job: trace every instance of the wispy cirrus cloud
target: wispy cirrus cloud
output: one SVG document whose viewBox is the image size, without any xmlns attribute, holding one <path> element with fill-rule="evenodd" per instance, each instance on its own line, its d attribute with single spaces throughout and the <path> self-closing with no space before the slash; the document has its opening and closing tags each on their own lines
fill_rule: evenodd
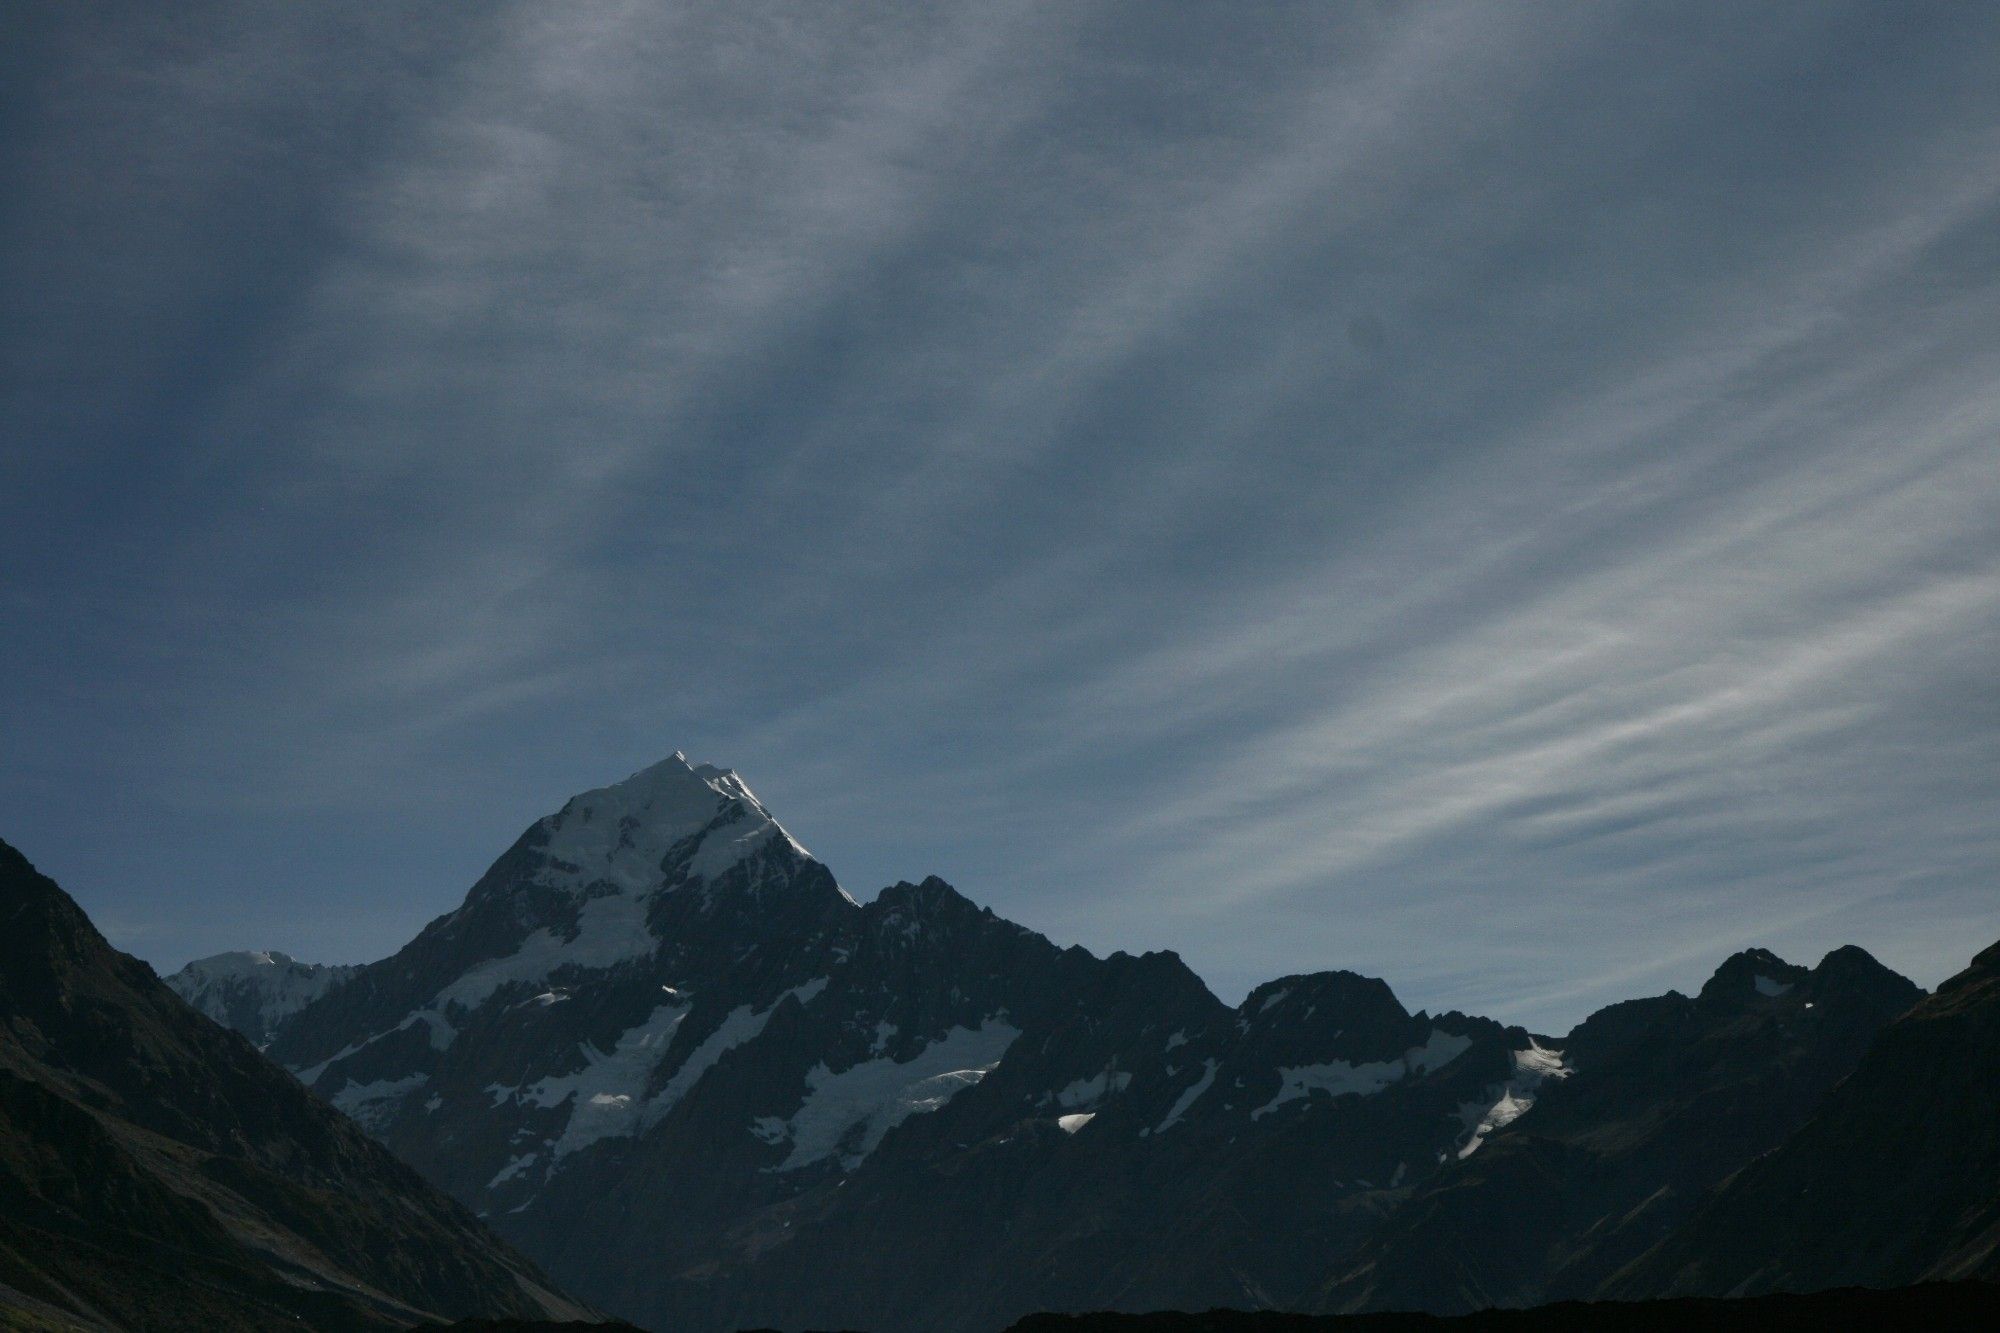
<svg viewBox="0 0 2000 1333">
<path fill-rule="evenodd" d="M 138 8 L 49 17 L 16 46 L 0 155 L 22 187 L 0 204 L 1 405 L 23 428 L 6 451 L 4 631 L 21 652 L 0 818 L 160 960 L 251 943 L 333 958 L 386 952 L 561 795 L 683 747 L 737 767 L 854 888 L 937 870 L 1029 924 L 1099 947 L 1178 947 L 1226 992 L 1278 971 L 1341 965 L 1386 975 L 1412 1003 L 1471 1007 L 1553 1027 L 1633 988 L 1695 983 L 1721 952 L 1756 941 L 1806 954 L 1852 938 L 1932 982 L 1993 932 L 2000 594 L 1999 197 L 2000 25 L 1978 11 L 1639 6 L 597 5 L 338 14 L 216 4 L 169 23 Z"/>
</svg>

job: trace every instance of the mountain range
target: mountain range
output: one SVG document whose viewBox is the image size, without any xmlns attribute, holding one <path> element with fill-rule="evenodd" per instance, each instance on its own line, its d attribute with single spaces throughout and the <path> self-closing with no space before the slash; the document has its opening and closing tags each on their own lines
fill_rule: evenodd
<svg viewBox="0 0 2000 1333">
<path fill-rule="evenodd" d="M 614 785 L 584 793 L 529 827 L 449 912 L 390 958 L 349 970 L 316 970 L 276 954 L 226 955 L 188 965 L 169 984 L 264 1051 L 587 1301 L 646 1325 L 702 1332 L 756 1326 L 986 1332 L 1037 1310 L 1249 1308 L 1458 1311 L 1597 1295 L 1716 1294 L 1941 1276 L 1996 1276 L 1992 1230 L 1995 1031 L 1992 987 L 1975 979 L 1929 996 L 1853 947 L 1804 968 L 1756 949 L 1726 959 L 1702 990 L 1614 1004 L 1559 1039 L 1472 1014 L 1408 1012 L 1384 982 L 1340 970 L 1277 979 L 1226 1006 L 1172 953 L 1094 957 L 995 916 L 937 878 L 890 886 L 863 905 L 783 829 L 736 774 L 675 756 Z M 1896 1208 L 1918 1211 L 1940 1189 L 1966 1196 L 1949 1225 L 1876 1268 L 1841 1257 L 1914 1211 L 1836 1232 L 1809 1206 L 1786 1233 L 1759 1221 L 1796 1203 L 1799 1177 L 1832 1168 L 1805 1141 L 1852 1154 L 1883 1114 L 1917 1123 L 1947 1085 L 1974 1176 L 1889 1170 Z M 1955 1084 L 1912 1075 L 1956 1039 L 1986 1052 Z M 1787 1234 L 1797 1254 L 1749 1259 Z M 1866 1075 L 1901 1095 L 1852 1093 Z"/>
</svg>

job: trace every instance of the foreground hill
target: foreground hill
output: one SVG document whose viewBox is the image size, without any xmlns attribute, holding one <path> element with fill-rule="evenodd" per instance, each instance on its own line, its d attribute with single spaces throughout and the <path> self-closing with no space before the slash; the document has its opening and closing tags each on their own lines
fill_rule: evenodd
<svg viewBox="0 0 2000 1333">
<path fill-rule="evenodd" d="M 1809 1289 L 1853 1282 L 1884 1286 L 1942 1279 L 2000 1280 L 2000 942 L 1881 1033 L 1857 1069 L 1780 1149 L 1748 1165 L 1690 1224 L 1610 1284 L 1618 1292 L 1726 1294 Z"/>
<path fill-rule="evenodd" d="M 696 1333 L 763 1326 L 981 1333 L 1037 1309 L 1468 1307 L 1586 1294 L 1685 1221 L 1712 1186 L 1785 1141 L 1919 990 L 1852 948 L 1807 969 L 1755 950 L 1727 960 L 1702 992 L 1613 1005 L 1565 1039 L 1543 1040 L 1485 1017 L 1407 1012 L 1384 982 L 1340 971 L 1281 978 L 1226 1007 L 1172 954 L 1091 956 L 1000 919 L 937 879 L 893 885 L 864 907 L 782 828 L 737 775 L 676 756 L 536 820 L 451 911 L 391 958 L 356 970 L 295 1011 L 280 969 L 233 967 L 229 1021 L 272 1023 L 269 1053 L 546 1266 L 568 1288 L 639 1323 Z M 173 979 L 191 994 L 216 980 L 213 968 Z"/>
<path fill-rule="evenodd" d="M 12 847 L 0 842 L 0 1311 L 16 1326 L 170 1329 L 393 1328 L 458 1316 L 589 1317 L 479 1223 L 257 1053 L 248 1041 L 191 1011 L 141 963 L 110 948 L 74 902 Z"/>
</svg>

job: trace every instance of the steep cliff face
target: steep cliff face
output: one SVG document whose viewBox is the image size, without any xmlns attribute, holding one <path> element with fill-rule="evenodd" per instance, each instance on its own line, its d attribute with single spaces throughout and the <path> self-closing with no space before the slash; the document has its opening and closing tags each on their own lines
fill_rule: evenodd
<svg viewBox="0 0 2000 1333">
<path fill-rule="evenodd" d="M 587 1316 L 482 1225 L 261 1056 L 246 1040 L 192 1011 L 142 964 L 110 948 L 73 901 L 10 846 L 0 846 L 0 1283 L 27 1299 L 109 1326 L 261 1329 L 301 1322 L 324 1328 L 408 1326 L 443 1316 Z"/>
</svg>

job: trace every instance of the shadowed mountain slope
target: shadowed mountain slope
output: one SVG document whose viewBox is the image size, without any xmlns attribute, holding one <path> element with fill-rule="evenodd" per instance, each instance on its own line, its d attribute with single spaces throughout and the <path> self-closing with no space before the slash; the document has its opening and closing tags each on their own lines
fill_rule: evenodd
<svg viewBox="0 0 2000 1333">
<path fill-rule="evenodd" d="M 101 1327 L 158 1329 L 387 1328 L 464 1315 L 589 1317 L 474 1219 L 257 1053 L 248 1041 L 190 1010 L 144 964 L 110 948 L 73 901 L 12 847 L 0 842 L 0 1283 L 17 1293 L 20 1319 L 38 1305 Z"/>
<path fill-rule="evenodd" d="M 1852 1070 L 1875 1033 L 1922 996 L 1921 990 L 1858 949 L 1847 946 L 1808 970 L 1759 949 L 1734 955 L 1693 998 L 1676 993 L 1619 1003 L 1593 1014 L 1561 1043 L 1569 1076 L 1552 1083 L 1529 1114 L 1492 1133 L 1479 1151 L 1437 1174 L 1373 1234 L 1359 1257 L 1331 1282 L 1317 1303 L 1328 1310 L 1416 1309 L 1447 1313 L 1597 1296 L 1609 1276 L 1683 1224 L 1714 1186 L 1805 1122 L 1831 1087 Z"/>
<path fill-rule="evenodd" d="M 1844 1283 L 1889 1286 L 1944 1279 L 2000 1280 L 2000 942 L 1881 1032 L 1853 1073 L 1781 1147 L 1738 1173 L 1688 1226 L 1609 1284 L 1614 1293 L 1725 1294 L 1807 1290 Z"/>
</svg>

